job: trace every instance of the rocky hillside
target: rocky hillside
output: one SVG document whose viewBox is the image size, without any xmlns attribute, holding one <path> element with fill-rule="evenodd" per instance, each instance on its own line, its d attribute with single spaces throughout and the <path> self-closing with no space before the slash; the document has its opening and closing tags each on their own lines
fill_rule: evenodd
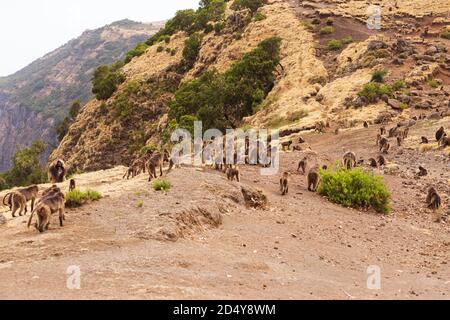
<svg viewBox="0 0 450 320">
<path fill-rule="evenodd" d="M 109 64 L 121 58 L 138 43 L 143 41 L 159 30 L 163 23 L 143 24 L 127 20 L 122 20 L 98 29 L 86 31 L 79 37 L 34 62 L 11 76 L 0 78 L 0 172 L 8 169 L 10 165 L 10 159 L 17 147 L 28 145 L 32 140 L 43 139 L 51 146 L 56 144 L 55 126 L 67 113 L 72 101 L 79 99 L 84 103 L 92 97 L 90 80 L 96 67 L 102 64 Z"/>
<path fill-rule="evenodd" d="M 87 171 L 113 167 L 120 164 L 129 164 L 143 146 L 150 143 L 157 144 L 172 118 L 170 114 L 171 104 L 179 92 L 180 85 L 200 78 L 207 70 L 223 74 L 269 37 L 281 37 L 280 62 L 274 73 L 275 79 L 264 99 L 239 121 L 238 126 L 247 126 L 280 128 L 282 136 L 327 126 L 336 129 L 347 129 L 365 121 L 376 123 L 387 120 L 417 118 L 423 113 L 437 113 L 433 116 L 439 118 L 448 115 L 448 85 L 450 81 L 450 62 L 448 32 L 448 1 L 399 1 L 381 5 L 382 21 L 380 30 L 366 27 L 368 1 L 302 1 L 270 0 L 253 12 L 245 8 L 233 6 L 233 1 L 227 2 L 224 16 L 198 32 L 201 36 L 201 42 L 195 60 L 187 70 L 179 67 L 184 61 L 183 49 L 192 32 L 179 29 L 165 35 L 164 40 L 152 42 L 142 55 L 136 57 L 121 70 L 126 79 L 109 99 L 102 101 L 94 99 L 89 102 L 51 158 L 61 157 L 66 160 L 72 170 Z M 380 83 L 370 83 L 375 73 L 381 74 Z"/>
</svg>

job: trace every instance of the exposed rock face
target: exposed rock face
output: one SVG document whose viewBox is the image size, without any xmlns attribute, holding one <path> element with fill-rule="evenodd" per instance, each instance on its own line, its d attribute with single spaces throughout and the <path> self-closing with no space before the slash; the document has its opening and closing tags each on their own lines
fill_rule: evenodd
<svg viewBox="0 0 450 320">
<path fill-rule="evenodd" d="M 95 68 L 102 64 L 109 64 L 121 58 L 124 54 L 138 43 L 144 41 L 159 29 L 163 23 L 147 24 L 138 23 L 128 20 L 123 20 L 95 30 L 88 30 L 79 37 L 34 62 L 11 76 L 0 78 L 0 172 L 7 170 L 10 166 L 12 156 L 17 149 L 28 145 L 34 140 L 41 139 L 45 141 L 49 151 L 57 145 L 55 134 L 55 126 L 65 116 L 72 102 L 78 99 L 85 103 L 91 98 L 91 88 L 90 79 Z"/>
</svg>

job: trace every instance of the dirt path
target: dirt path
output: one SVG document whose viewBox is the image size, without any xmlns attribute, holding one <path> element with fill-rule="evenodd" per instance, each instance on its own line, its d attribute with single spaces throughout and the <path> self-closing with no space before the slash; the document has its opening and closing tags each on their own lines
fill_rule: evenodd
<svg viewBox="0 0 450 320">
<path fill-rule="evenodd" d="M 104 298 L 183 299 L 368 299 L 450 298 L 450 270 L 449 266 L 450 230 L 448 223 L 433 223 L 430 214 L 423 206 L 423 196 L 416 196 L 418 185 L 426 185 L 428 180 L 418 181 L 412 177 L 384 176 L 392 192 L 394 213 L 384 216 L 344 208 L 330 203 L 316 194 L 306 192 L 304 176 L 293 174 L 289 196 L 281 197 L 278 192 L 278 176 L 266 178 L 259 175 L 259 167 L 243 167 L 243 183 L 259 187 L 268 195 L 271 209 L 264 211 L 249 210 L 243 205 L 238 182 L 229 183 L 222 174 L 207 169 L 181 168 L 168 175 L 174 186 L 166 195 L 151 190 L 144 175 L 130 181 L 120 179 L 125 169 L 121 167 L 106 171 L 80 175 L 77 179 L 81 188 L 93 188 L 103 193 L 103 199 L 82 208 L 68 211 L 66 226 L 61 229 L 55 223 L 45 235 L 25 227 L 26 217 L 11 219 L 8 213 L 8 224 L 0 228 L 0 298 L 55 299 L 100 299 Z M 344 131 L 338 138 L 333 134 L 313 134 L 305 136 L 312 148 L 321 155 L 321 161 L 335 162 L 341 156 L 343 147 L 355 150 L 363 158 L 375 151 L 372 137 L 378 128 Z M 442 163 L 438 155 L 432 153 L 420 155 L 420 161 L 432 167 L 430 180 L 438 176 L 443 181 L 449 178 L 448 163 Z M 70 290 L 66 288 L 67 268 L 73 264 L 81 269 L 81 290 Z M 367 290 L 367 268 L 373 265 L 381 267 L 381 290 Z M 281 154 L 281 168 L 295 172 L 297 161 L 303 156 L 299 151 Z M 414 152 L 405 148 L 403 153 L 392 152 L 388 161 L 405 162 Z M 431 129 L 435 124 L 412 129 L 411 145 L 415 135 Z M 402 171 L 408 172 L 407 165 L 400 165 Z"/>
</svg>

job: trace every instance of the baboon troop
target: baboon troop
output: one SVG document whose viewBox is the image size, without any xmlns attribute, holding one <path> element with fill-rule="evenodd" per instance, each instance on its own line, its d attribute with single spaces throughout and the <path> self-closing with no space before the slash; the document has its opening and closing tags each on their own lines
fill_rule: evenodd
<svg viewBox="0 0 450 320">
<path fill-rule="evenodd" d="M 316 166 L 312 168 L 311 168 L 308 174 L 307 179 L 308 191 L 315 192 L 317 189 L 320 182 L 319 166 Z"/>
<path fill-rule="evenodd" d="M 57 159 L 50 164 L 48 170 L 48 180 L 52 183 L 59 183 L 64 182 L 66 173 L 65 164 L 63 160 L 59 159 Z"/>
<path fill-rule="evenodd" d="M 280 180 L 280 191 L 282 195 L 284 195 L 288 194 L 288 188 L 289 180 L 288 182 L 289 174 L 288 172 L 284 172 L 281 177 Z"/>
</svg>

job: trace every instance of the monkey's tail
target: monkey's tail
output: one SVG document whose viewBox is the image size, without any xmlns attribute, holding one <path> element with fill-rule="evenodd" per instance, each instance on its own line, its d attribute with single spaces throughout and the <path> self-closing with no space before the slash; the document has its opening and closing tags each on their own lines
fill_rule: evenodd
<svg viewBox="0 0 450 320">
<path fill-rule="evenodd" d="M 10 197 L 12 193 L 10 193 L 12 192 L 8 193 L 4 196 L 2 201 L 3 205 L 7 206 L 9 204 L 5 202 L 6 199 L 9 195 Z"/>
<path fill-rule="evenodd" d="M 29 228 L 31 224 L 34 213 L 36 212 L 39 207 L 40 206 L 36 206 L 32 212 L 31 213 L 30 217 L 28 221 L 27 228 Z"/>
</svg>

